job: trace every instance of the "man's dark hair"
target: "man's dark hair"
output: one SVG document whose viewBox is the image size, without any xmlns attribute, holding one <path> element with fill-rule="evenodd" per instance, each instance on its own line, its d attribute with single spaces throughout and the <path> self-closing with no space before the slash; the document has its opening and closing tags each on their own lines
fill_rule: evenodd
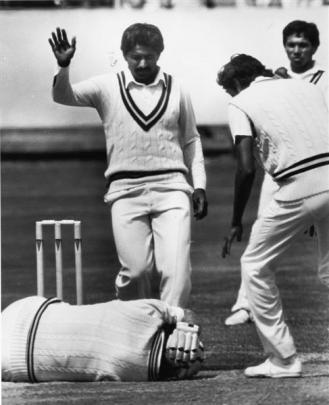
<svg viewBox="0 0 329 405">
<path fill-rule="evenodd" d="M 146 46 L 152 48 L 159 56 L 164 48 L 164 44 L 162 35 L 159 29 L 155 26 L 151 24 L 141 23 L 137 23 L 128 27 L 124 32 L 122 36 L 121 45 L 121 49 L 124 56 L 137 45 Z"/>
<path fill-rule="evenodd" d="M 217 83 L 225 89 L 230 89 L 235 87 L 234 83 L 237 79 L 243 88 L 247 88 L 255 78 L 259 76 L 273 77 L 273 72 L 265 67 L 260 61 L 253 57 L 245 54 L 239 54 L 231 58 L 230 62 L 224 65 L 219 72 L 217 76 Z"/>
<path fill-rule="evenodd" d="M 299 20 L 294 20 L 287 25 L 283 30 L 283 44 L 286 45 L 287 40 L 289 36 L 295 34 L 299 36 L 302 35 L 311 42 L 312 46 L 317 49 L 320 43 L 318 27 L 313 23 L 309 23 L 305 21 Z"/>
</svg>

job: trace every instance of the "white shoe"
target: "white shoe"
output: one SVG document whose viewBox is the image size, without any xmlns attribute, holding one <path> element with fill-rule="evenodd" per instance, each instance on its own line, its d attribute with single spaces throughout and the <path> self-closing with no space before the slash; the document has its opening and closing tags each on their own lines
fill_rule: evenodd
<svg viewBox="0 0 329 405">
<path fill-rule="evenodd" d="M 244 309 L 241 309 L 235 312 L 225 320 L 225 325 L 230 326 L 238 325 L 239 324 L 243 324 L 252 321 L 251 313 L 248 311 Z"/>
<path fill-rule="evenodd" d="M 269 357 L 266 361 L 257 366 L 252 367 L 248 367 L 244 372 L 246 377 L 268 377 L 273 378 L 296 377 L 300 377 L 302 373 L 302 365 L 301 361 L 297 358 L 290 364 L 285 365 L 283 364 L 279 365 L 274 363 Z"/>
</svg>

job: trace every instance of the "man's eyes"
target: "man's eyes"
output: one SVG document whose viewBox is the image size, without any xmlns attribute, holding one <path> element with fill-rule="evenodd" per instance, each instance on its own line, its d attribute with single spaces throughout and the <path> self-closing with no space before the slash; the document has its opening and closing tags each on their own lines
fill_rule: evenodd
<svg viewBox="0 0 329 405">
<path fill-rule="evenodd" d="M 130 55 L 132 56 L 130 57 L 136 61 L 139 61 L 144 59 L 145 60 L 150 61 L 154 59 L 155 59 L 155 57 L 150 55 L 148 56 Z"/>
<path fill-rule="evenodd" d="M 295 48 L 293 47 L 298 46 L 300 48 L 301 48 L 305 49 L 309 47 L 310 46 L 306 43 L 295 44 L 293 43 L 287 43 L 287 47 L 291 48 Z"/>
</svg>

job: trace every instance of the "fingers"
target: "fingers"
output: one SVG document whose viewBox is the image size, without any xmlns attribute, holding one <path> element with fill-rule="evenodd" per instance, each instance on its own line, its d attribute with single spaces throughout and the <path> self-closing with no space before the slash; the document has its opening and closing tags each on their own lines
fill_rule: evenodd
<svg viewBox="0 0 329 405">
<path fill-rule="evenodd" d="M 63 41 L 66 41 L 64 42 L 69 43 L 65 29 L 62 29 L 61 31 L 61 35 L 63 39 Z"/>
<path fill-rule="evenodd" d="M 178 332 L 176 328 L 171 335 L 169 337 L 168 342 L 167 340 L 166 356 L 169 361 L 174 362 L 176 358 L 176 352 L 178 341 Z"/>
<path fill-rule="evenodd" d="M 175 377 L 179 379 L 190 378 L 196 374 L 199 371 L 204 360 L 204 350 L 202 342 L 199 339 L 200 327 L 194 324 L 190 324 L 186 322 L 177 322 L 176 327 L 173 332 L 169 337 L 166 346 L 165 356 L 167 360 L 171 365 L 175 371 Z"/>
<path fill-rule="evenodd" d="M 188 363 L 196 360 L 200 357 L 198 352 L 199 344 L 199 327 L 196 325 L 188 324 L 185 322 L 178 322 L 176 328 L 173 332 L 169 337 L 167 342 L 166 351 L 166 357 L 174 366 L 178 366 L 182 367 Z"/>
<path fill-rule="evenodd" d="M 186 349 L 185 340 L 185 334 L 181 331 L 177 331 L 179 330 L 175 329 L 172 334 L 169 338 L 167 344 L 167 359 L 171 361 L 175 366 L 179 365 L 183 360 L 185 354 L 185 358 L 186 358 L 186 354 L 184 353 L 185 347 Z"/>
<path fill-rule="evenodd" d="M 313 225 L 311 225 L 309 229 L 309 233 L 310 237 L 312 237 L 316 234 L 315 230 L 315 226 Z"/>
<path fill-rule="evenodd" d="M 241 225 L 237 226 L 235 226 L 231 228 L 230 234 L 229 236 L 224 238 L 224 243 L 222 249 L 222 257 L 224 258 L 228 255 L 230 255 L 231 247 L 232 244 L 235 238 L 236 238 L 239 243 L 242 239 L 242 237 L 243 229 Z"/>
<path fill-rule="evenodd" d="M 52 39 L 49 38 L 48 41 L 51 47 L 53 52 L 55 52 L 56 47 L 55 46 L 54 41 L 53 43 Z"/>
<path fill-rule="evenodd" d="M 312 236 L 316 235 L 316 233 L 314 225 L 311 225 L 309 228 L 304 231 L 304 234 L 308 234 L 310 237 L 314 237 Z"/>
<path fill-rule="evenodd" d="M 185 344 L 186 334 L 185 336 L 184 332 L 178 331 L 178 342 L 177 346 L 176 357 L 175 361 L 179 364 L 182 360 L 183 362 Z"/>
<path fill-rule="evenodd" d="M 208 205 L 205 192 L 203 189 L 196 189 L 193 194 L 192 198 L 193 202 L 194 217 L 198 220 L 204 218 L 207 214 L 208 209 Z"/>
<path fill-rule="evenodd" d="M 51 34 L 54 45 L 57 50 L 60 46 L 59 41 L 55 33 L 53 31 Z"/>
<path fill-rule="evenodd" d="M 191 355 L 192 346 L 191 348 L 193 336 L 192 338 L 192 333 L 187 332 L 185 335 L 185 342 L 183 356 L 182 361 L 186 363 L 190 361 Z"/>
<path fill-rule="evenodd" d="M 225 237 L 224 240 L 224 244 L 222 250 L 222 257 L 224 258 L 228 255 L 230 255 L 231 248 L 232 242 L 233 242 L 236 235 L 234 234 L 229 237 Z"/>
<path fill-rule="evenodd" d="M 226 237 L 224 239 L 224 244 L 222 250 L 222 257 L 224 258 L 228 255 L 230 254 L 230 250 L 229 239 L 230 238 Z"/>
<path fill-rule="evenodd" d="M 191 338 L 192 338 L 191 345 L 190 361 L 194 362 L 195 361 L 197 360 L 198 354 L 198 349 L 199 339 L 197 334 L 193 334 Z"/>
<path fill-rule="evenodd" d="M 196 200 L 194 206 L 194 217 L 198 220 L 204 218 L 207 214 L 207 204 L 205 201 L 201 200 Z"/>
<path fill-rule="evenodd" d="M 76 43 L 76 39 L 74 36 L 72 39 L 72 44 L 69 43 L 65 29 L 60 29 L 62 28 L 56 27 L 56 32 L 52 32 L 51 35 L 52 38 L 48 40 L 51 46 L 53 51 L 65 51 L 71 47 L 75 49 Z"/>
<path fill-rule="evenodd" d="M 71 45 L 75 51 L 76 45 L 76 37 L 73 37 L 71 43 Z"/>
</svg>

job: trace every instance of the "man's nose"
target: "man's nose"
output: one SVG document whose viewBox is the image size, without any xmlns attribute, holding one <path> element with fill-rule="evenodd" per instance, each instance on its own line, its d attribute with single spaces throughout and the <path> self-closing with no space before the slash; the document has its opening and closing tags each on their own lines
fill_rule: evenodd
<svg viewBox="0 0 329 405">
<path fill-rule="evenodd" d="M 145 58 L 141 58 L 138 65 L 139 68 L 145 68 L 147 65 L 147 60 Z"/>
<path fill-rule="evenodd" d="M 300 47 L 296 45 L 295 47 L 294 45 L 293 52 L 296 53 L 300 53 L 301 49 Z"/>
</svg>

